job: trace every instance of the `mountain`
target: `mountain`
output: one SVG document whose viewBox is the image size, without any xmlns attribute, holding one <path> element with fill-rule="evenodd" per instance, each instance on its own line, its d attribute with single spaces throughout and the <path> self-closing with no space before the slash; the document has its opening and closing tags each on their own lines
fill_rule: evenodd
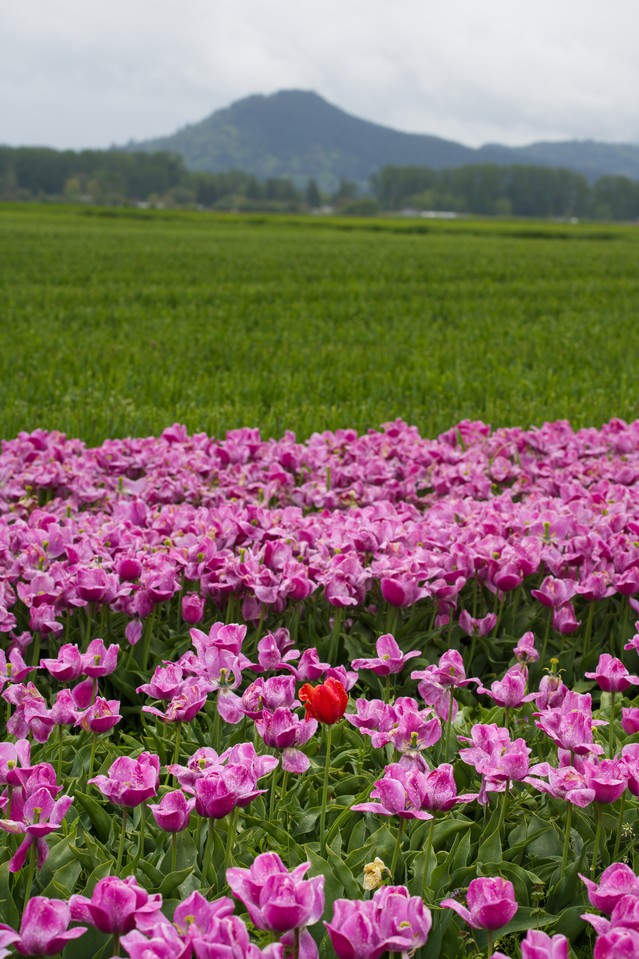
<svg viewBox="0 0 639 959">
<path fill-rule="evenodd" d="M 365 190 L 371 175 L 385 165 L 417 165 L 439 169 L 480 163 L 541 165 L 566 168 L 585 174 L 591 181 L 605 175 L 622 175 L 639 181 L 639 145 L 609 144 L 593 141 L 542 142 L 516 148 L 490 144 L 477 149 L 431 135 L 405 133 L 357 118 L 330 104 L 315 92 L 288 90 L 269 95 L 252 95 L 215 112 L 200 122 L 188 125 L 169 136 L 141 142 L 130 141 L 122 150 L 147 152 L 166 150 L 182 154 L 188 169 L 216 172 L 239 169 L 263 179 L 270 177 L 288 177 L 301 186 L 312 176 L 324 190 L 334 190 L 341 178 L 354 181 Z"/>
</svg>

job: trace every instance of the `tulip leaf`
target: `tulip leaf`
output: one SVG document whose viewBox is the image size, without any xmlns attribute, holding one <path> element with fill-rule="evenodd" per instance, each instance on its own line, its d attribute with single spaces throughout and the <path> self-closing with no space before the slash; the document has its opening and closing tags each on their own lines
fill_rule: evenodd
<svg viewBox="0 0 639 959">
<path fill-rule="evenodd" d="M 481 864 L 490 863 L 500 863 L 502 858 L 502 846 L 499 832 L 496 830 L 489 834 L 480 845 L 477 855 L 477 862 Z"/>
<path fill-rule="evenodd" d="M 95 800 L 90 796 L 76 790 L 74 794 L 74 801 L 77 801 L 89 817 L 98 839 L 103 843 L 107 843 L 113 824 L 113 817 Z"/>
<path fill-rule="evenodd" d="M 9 864 L 7 860 L 0 865 L 0 914 L 6 923 L 18 929 L 20 922 L 20 914 L 15 904 L 11 893 L 10 884 L 10 879 Z"/>
<path fill-rule="evenodd" d="M 61 897 L 67 899 L 75 890 L 76 883 L 82 869 L 82 864 L 74 858 L 60 868 L 56 869 L 49 884 L 43 891 L 41 895 L 51 898 Z M 71 853 L 73 856 L 73 849 L 71 848 Z"/>
<path fill-rule="evenodd" d="M 188 866 L 176 872 L 167 874 L 160 884 L 159 891 L 164 899 L 168 899 L 184 881 L 193 870 L 193 866 Z"/>
<path fill-rule="evenodd" d="M 327 847 L 327 861 L 336 877 L 342 885 L 348 897 L 355 899 L 359 898 L 362 893 L 362 888 L 355 880 L 352 873 L 341 858 L 335 853 L 331 847 Z"/>
</svg>

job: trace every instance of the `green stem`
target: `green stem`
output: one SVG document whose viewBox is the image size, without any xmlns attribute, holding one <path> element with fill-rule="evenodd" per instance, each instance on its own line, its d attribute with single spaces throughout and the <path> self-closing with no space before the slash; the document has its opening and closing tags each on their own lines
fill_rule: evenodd
<svg viewBox="0 0 639 959">
<path fill-rule="evenodd" d="M 597 824 L 594 845 L 592 866 L 591 869 L 591 880 L 594 880 L 596 872 L 597 861 L 601 834 L 602 818 L 602 810 L 601 803 L 596 803 L 597 811 Z"/>
<path fill-rule="evenodd" d="M 545 634 L 543 644 L 541 656 L 539 662 L 540 665 L 543 669 L 543 664 L 545 663 L 546 653 L 549 637 L 553 614 L 553 608 L 549 607 L 548 615 Z"/>
<path fill-rule="evenodd" d="M 326 752 L 323 787 L 322 794 L 322 802 L 320 824 L 320 856 L 325 859 L 325 818 L 327 801 L 329 772 L 330 768 L 331 739 L 332 725 L 326 725 Z"/>
<path fill-rule="evenodd" d="M 561 874 L 565 874 L 570 846 L 571 826 L 573 808 L 572 803 L 568 802 L 568 805 L 566 819 L 566 831 L 563 850 Z"/>
<path fill-rule="evenodd" d="M 328 660 L 331 665 L 336 664 L 343 616 L 343 607 L 336 607 L 334 616 L 332 633 L 330 643 Z"/>
<path fill-rule="evenodd" d="M 172 844 L 171 867 L 171 872 L 175 874 L 177 867 L 177 832 L 172 833 Z"/>
<path fill-rule="evenodd" d="M 63 727 L 61 723 L 58 727 L 58 752 L 57 775 L 58 780 L 61 780 L 62 772 L 62 763 L 63 741 Z M 10 812 L 9 817 L 10 819 Z"/>
<path fill-rule="evenodd" d="M 493 930 L 488 930 L 488 948 L 487 955 L 488 959 L 493 955 Z"/>
<path fill-rule="evenodd" d="M 395 878 L 395 871 L 397 863 L 403 830 L 404 824 L 404 819 L 400 817 L 398 828 L 396 841 L 392 859 L 390 872 L 394 882 Z"/>
<path fill-rule="evenodd" d="M 583 653 L 583 657 L 587 656 L 589 649 L 590 642 L 592 631 L 592 626 L 593 622 L 595 601 L 592 599 L 589 603 L 588 614 L 586 629 L 586 633 L 584 641 Z"/>
<path fill-rule="evenodd" d="M 454 698 L 451 686 L 449 690 L 450 700 L 446 729 L 445 752 L 444 762 L 448 763 L 450 740 L 450 736 L 452 721 L 454 702 Z"/>
<path fill-rule="evenodd" d="M 30 848 L 30 854 L 28 870 L 25 887 L 24 905 L 28 902 L 31 897 L 31 890 L 36 866 L 37 856 L 37 848 L 34 840 Z"/>
<path fill-rule="evenodd" d="M 125 805 L 123 808 L 121 830 L 117 856 L 115 871 L 116 875 L 119 876 L 122 862 L 126 829 L 128 809 Z"/>
<path fill-rule="evenodd" d="M 501 834 L 501 830 L 503 826 L 504 821 L 508 802 L 510 785 L 510 780 L 507 780 L 502 802 L 499 819 L 496 830 L 496 832 L 499 836 Z"/>
<path fill-rule="evenodd" d="M 157 606 L 155 604 L 145 624 L 144 635 L 142 640 L 141 661 L 141 669 L 142 673 L 146 673 L 148 664 L 149 651 L 151 642 L 152 634 L 156 616 Z"/>
<path fill-rule="evenodd" d="M 93 772 L 95 756 L 96 747 L 98 734 L 94 732 L 93 737 L 92 746 L 91 750 L 89 768 L 87 779 L 88 782 L 93 776 Z M 60 753 L 59 758 L 61 762 L 61 741 L 60 743 Z"/>
<path fill-rule="evenodd" d="M 146 820 L 146 803 L 143 801 L 141 808 L 140 829 L 139 833 L 138 856 L 138 861 L 144 857 L 145 824 Z"/>
<path fill-rule="evenodd" d="M 120 934 L 114 933 L 113 936 L 113 951 L 112 953 L 113 957 L 120 957 Z"/>
<path fill-rule="evenodd" d="M 175 745 L 174 749 L 173 760 L 173 764 L 179 764 L 179 755 L 181 735 L 182 726 L 182 722 L 178 722 L 177 724 Z M 171 773 L 167 775 L 167 784 L 168 784 Z"/>
<path fill-rule="evenodd" d="M 427 891 L 430 872 L 430 860 L 434 830 L 436 818 L 437 817 L 433 816 L 430 825 L 426 847 L 426 851 L 423 880 L 423 897 L 425 900 Z"/>
<path fill-rule="evenodd" d="M 235 806 L 229 817 L 226 848 L 225 851 L 225 874 L 230 864 L 232 856 L 232 851 L 235 839 L 239 810 L 239 806 Z"/>
<path fill-rule="evenodd" d="M 616 690 L 611 690 L 611 710 L 609 732 L 609 752 L 610 758 L 614 758 L 614 730 L 615 706 Z"/>
<path fill-rule="evenodd" d="M 213 729 L 213 747 L 219 757 L 220 752 L 221 738 L 221 719 L 217 702 L 216 699 L 216 710 Z M 220 691 L 218 691 L 218 698 L 219 700 Z"/>
<path fill-rule="evenodd" d="M 209 821 L 209 830 L 206 844 L 202 869 L 202 879 L 203 887 L 208 886 L 208 875 L 210 867 L 213 842 L 213 838 L 215 830 L 215 819 L 210 818 Z"/>
<path fill-rule="evenodd" d="M 41 637 L 41 633 L 37 630 L 34 635 L 34 644 L 32 650 L 32 654 L 31 665 L 38 668 L 40 655 Z"/>
<path fill-rule="evenodd" d="M 616 863 L 619 850 L 621 834 L 623 823 L 623 819 L 626 795 L 626 791 L 624 791 L 621 797 L 620 808 L 615 843 L 612 861 Z"/>
<path fill-rule="evenodd" d="M 272 823 L 274 821 L 275 805 L 276 782 L 279 771 L 279 763 L 273 770 L 271 777 L 270 786 L 269 809 L 269 818 Z"/>
</svg>

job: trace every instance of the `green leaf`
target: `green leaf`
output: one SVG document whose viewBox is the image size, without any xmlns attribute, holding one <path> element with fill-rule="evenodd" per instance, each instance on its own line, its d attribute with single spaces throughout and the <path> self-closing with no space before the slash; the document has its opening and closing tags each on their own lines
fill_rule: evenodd
<svg viewBox="0 0 639 959">
<path fill-rule="evenodd" d="M 18 930 L 20 921 L 20 914 L 16 906 L 11 893 L 10 882 L 11 874 L 9 871 L 9 864 L 7 860 L 0 867 L 0 913 L 4 921 Z"/>
<path fill-rule="evenodd" d="M 168 899 L 193 871 L 193 866 L 188 866 L 180 870 L 165 876 L 159 887 L 159 891 L 164 899 Z"/>
<path fill-rule="evenodd" d="M 480 844 L 477 856 L 477 862 L 481 864 L 492 863 L 500 863 L 502 859 L 502 846 L 499 833 L 496 829 Z"/>
<path fill-rule="evenodd" d="M 90 796 L 76 790 L 74 794 L 74 798 L 88 815 L 95 830 L 98 839 L 103 843 L 107 844 L 113 825 L 113 816 L 106 811 L 103 806 Z"/>
</svg>

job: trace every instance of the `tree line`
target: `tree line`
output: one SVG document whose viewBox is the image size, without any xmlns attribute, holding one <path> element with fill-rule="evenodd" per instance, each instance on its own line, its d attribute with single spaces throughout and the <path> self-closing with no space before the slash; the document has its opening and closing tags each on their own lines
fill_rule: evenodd
<svg viewBox="0 0 639 959">
<path fill-rule="evenodd" d="M 13 202 L 41 200 L 113 205 L 140 204 L 226 210 L 300 212 L 330 204 L 343 213 L 368 214 L 406 210 L 464 213 L 488 216 L 520 216 L 630 221 L 639 219 L 639 183 L 622 176 L 604 176 L 591 185 L 584 175 L 567 170 L 529 165 L 478 164 L 440 170 L 419 166 L 385 166 L 370 178 L 370 195 L 359 195 L 355 184 L 343 179 L 331 195 L 322 193 L 313 178 L 301 186 L 288 177 L 260 179 L 240 170 L 217 173 L 188 171 L 181 156 L 170 152 L 132 153 L 113 150 L 58 151 L 48 148 L 0 147 L 0 201 Z"/>
<path fill-rule="evenodd" d="M 504 216 L 614 220 L 626 221 L 639 219 L 639 183 L 622 176 L 605 176 L 590 184 L 584 175 L 569 170 L 530 165 L 514 165 L 476 164 L 441 170 L 418 166 L 385 166 L 371 178 L 372 191 L 382 210 L 393 211 L 409 208 L 420 210 L 445 211 L 490 216 Z"/>
</svg>

